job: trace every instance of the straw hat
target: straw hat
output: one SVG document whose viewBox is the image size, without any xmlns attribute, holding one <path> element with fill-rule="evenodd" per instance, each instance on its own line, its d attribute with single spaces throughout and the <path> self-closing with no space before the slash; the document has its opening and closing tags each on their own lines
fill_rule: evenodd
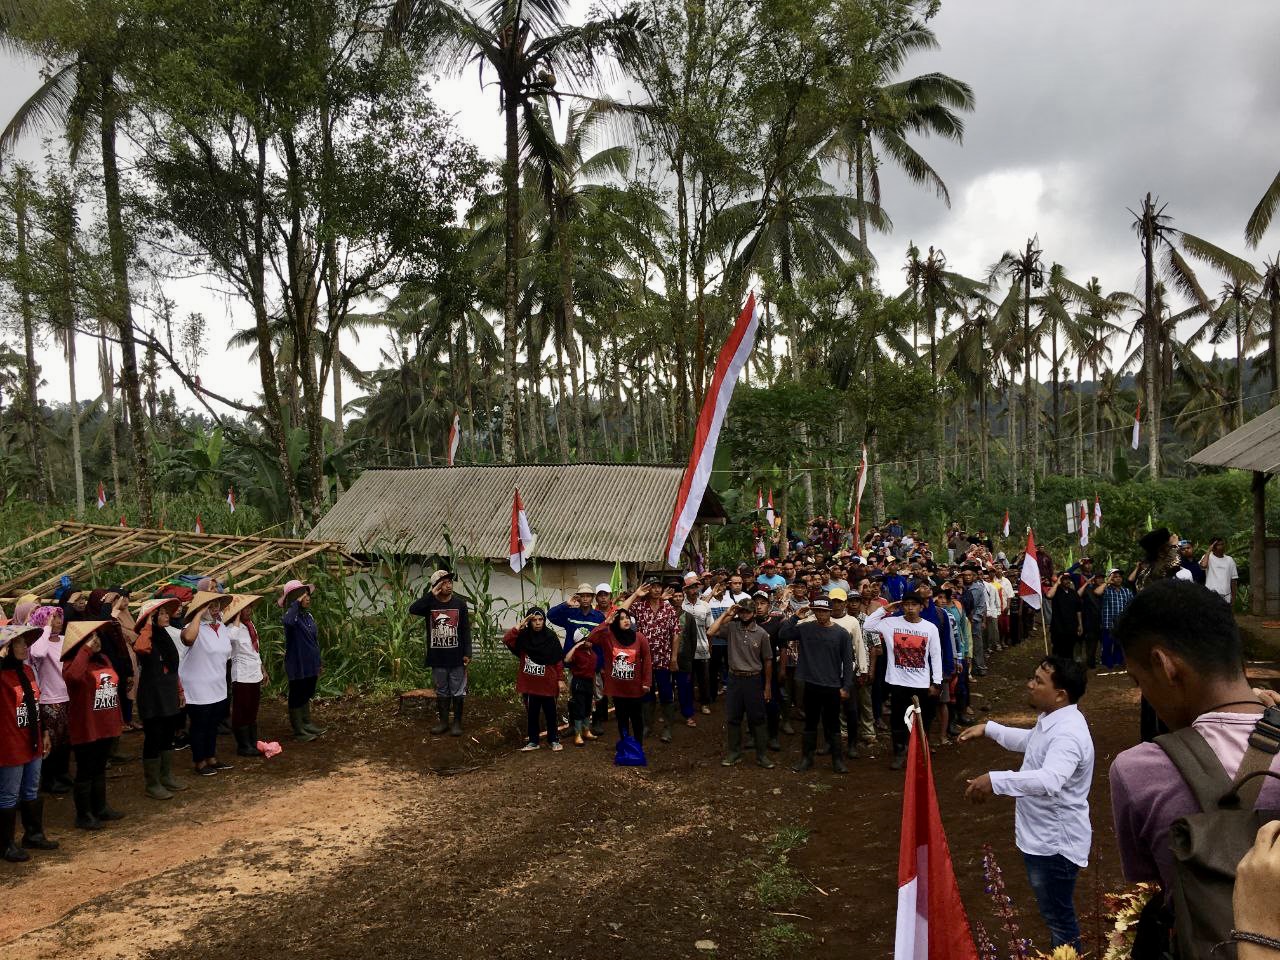
<svg viewBox="0 0 1280 960">
<path fill-rule="evenodd" d="M 200 591 L 195 594 L 187 606 L 186 615 L 189 622 L 198 620 L 198 616 L 203 609 L 211 604 L 228 602 L 232 595 L 209 591 Z"/>
<path fill-rule="evenodd" d="M 224 611 L 223 620 L 229 622 L 233 620 L 247 609 L 252 607 L 262 600 L 261 595 L 232 595 L 230 602 Z"/>
<path fill-rule="evenodd" d="M 136 625 L 139 629 L 150 617 L 162 608 L 167 608 L 171 614 L 180 604 L 180 598 L 172 596 L 149 599 L 142 603 L 136 617 Z"/>
<path fill-rule="evenodd" d="M 43 628 L 37 626 L 15 625 L 0 626 L 0 658 L 8 652 L 13 641 L 18 638 L 27 638 L 29 644 L 34 637 L 40 636 L 43 632 Z"/>
<path fill-rule="evenodd" d="M 304 589 L 310 592 L 314 592 L 314 585 L 295 579 L 287 582 L 282 589 L 277 605 L 282 608 L 288 603 L 291 596 L 298 591 Z"/>
<path fill-rule="evenodd" d="M 65 661 L 71 656 L 79 645 L 93 635 L 100 629 L 108 625 L 112 621 L 98 620 L 96 621 L 74 621 L 67 626 L 65 630 L 62 648 L 61 659 Z"/>
</svg>

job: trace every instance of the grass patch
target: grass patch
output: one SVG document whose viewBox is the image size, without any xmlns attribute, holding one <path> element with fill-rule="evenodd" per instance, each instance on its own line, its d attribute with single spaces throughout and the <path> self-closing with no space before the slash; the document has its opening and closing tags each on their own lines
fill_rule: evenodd
<svg viewBox="0 0 1280 960">
<path fill-rule="evenodd" d="M 812 936 L 790 922 L 777 922 L 761 930 L 756 937 L 756 955 L 765 960 L 780 957 L 786 952 L 805 946 L 812 940 Z"/>
<path fill-rule="evenodd" d="M 778 909 L 790 906 L 806 889 L 806 884 L 789 864 L 788 853 L 806 842 L 809 832 L 807 828 L 792 825 L 779 831 L 769 840 L 766 848 L 772 858 L 772 863 L 762 869 L 756 883 L 756 895 L 762 906 L 771 909 Z"/>
<path fill-rule="evenodd" d="M 807 828 L 796 826 L 790 826 L 778 831 L 770 841 L 767 848 L 772 855 L 781 856 L 802 845 L 806 842 L 810 832 Z"/>
</svg>

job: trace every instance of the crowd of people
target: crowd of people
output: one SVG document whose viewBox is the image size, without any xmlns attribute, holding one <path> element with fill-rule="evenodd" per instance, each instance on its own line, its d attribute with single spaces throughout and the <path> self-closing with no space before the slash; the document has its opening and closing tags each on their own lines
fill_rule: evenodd
<svg viewBox="0 0 1280 960">
<path fill-rule="evenodd" d="M 174 583 L 134 606 L 124 587 L 82 590 L 64 578 L 48 605 L 32 594 L 19 599 L 8 622 L 0 628 L 0 857 L 11 862 L 27 861 L 31 850 L 57 849 L 44 830 L 44 795 L 72 795 L 77 829 L 98 830 L 124 816 L 109 804 L 107 768 L 130 762 L 121 742 L 125 731 L 142 732 L 143 792 L 154 800 L 166 800 L 188 787 L 174 774 L 174 751 L 189 749 L 195 776 L 210 777 L 233 767 L 218 756 L 218 733 L 228 722 L 240 757 L 259 757 L 270 748 L 258 739 L 259 692 L 266 681 L 254 616 L 262 596 L 227 593 L 220 581 L 193 577 L 193 588 Z M 294 580 L 284 586 L 278 598 L 285 634 L 285 667 L 289 682 L 289 711 L 295 739 L 306 743 L 324 732 L 311 721 L 309 706 L 321 668 L 317 626 L 309 611 L 314 586 Z"/>
</svg>

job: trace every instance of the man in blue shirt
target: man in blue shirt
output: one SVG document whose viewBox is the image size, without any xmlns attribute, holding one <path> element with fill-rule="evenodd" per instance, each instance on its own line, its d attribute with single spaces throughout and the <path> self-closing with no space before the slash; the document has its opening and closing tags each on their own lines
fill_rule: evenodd
<svg viewBox="0 0 1280 960">
<path fill-rule="evenodd" d="M 765 587 L 771 592 L 786 586 L 786 579 L 777 572 L 777 563 L 772 559 L 766 559 L 761 565 L 761 571 L 755 582 Z"/>
<path fill-rule="evenodd" d="M 908 579 L 899 572 L 897 562 L 892 560 L 887 564 L 886 573 L 882 585 L 883 592 L 891 601 L 896 602 L 900 601 L 909 588 Z"/>
<path fill-rule="evenodd" d="M 564 648 L 566 654 L 578 640 L 583 638 L 596 626 L 604 622 L 604 614 L 593 607 L 595 592 L 589 583 L 583 583 L 578 586 L 574 595 L 564 602 L 548 609 L 546 616 L 547 621 L 565 631 Z"/>
<path fill-rule="evenodd" d="M 922 619 L 934 624 L 938 631 L 940 644 L 942 682 L 939 686 L 938 703 L 939 708 L 937 712 L 940 720 L 940 740 L 947 741 L 950 724 L 950 710 L 949 706 L 952 701 L 950 681 L 955 672 L 954 640 L 952 632 L 953 625 L 950 616 L 936 605 L 933 595 L 933 588 L 929 579 L 919 578 L 913 588 L 923 603 L 921 614 Z"/>
</svg>

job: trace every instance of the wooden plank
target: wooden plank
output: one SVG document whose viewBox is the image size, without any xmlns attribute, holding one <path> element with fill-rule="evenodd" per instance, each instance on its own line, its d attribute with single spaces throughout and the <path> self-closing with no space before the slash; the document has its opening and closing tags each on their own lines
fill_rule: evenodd
<svg viewBox="0 0 1280 960">
<path fill-rule="evenodd" d="M 46 529 L 0 549 L 0 557 L 27 544 L 53 534 L 60 532 L 60 528 L 57 525 Z"/>
<path fill-rule="evenodd" d="M 21 576 L 16 577 L 0 586 L 0 596 L 15 591 L 38 576 L 43 574 L 52 569 L 62 566 L 65 562 L 65 555 L 61 553 L 58 556 L 24 572 Z M 69 546 L 74 540 L 75 542 L 88 534 L 80 534 L 63 543 Z M 21 592 L 33 592 L 28 589 Z M 44 553 L 43 549 L 37 553 Z"/>
<path fill-rule="evenodd" d="M 29 588 L 29 592 L 40 594 L 45 590 L 57 585 L 63 575 L 70 575 L 90 566 L 110 565 L 110 559 L 111 551 L 127 545 L 132 541 L 140 537 L 140 532 L 108 545 L 97 552 L 85 557 L 70 568 L 66 568 L 55 576 L 42 581 L 33 587 Z"/>
<path fill-rule="evenodd" d="M 252 575 L 236 585 L 239 588 L 264 578 L 282 569 L 294 566 L 315 555 L 329 550 L 328 545 L 322 544 L 274 565 L 264 570 L 254 571 Z"/>
<path fill-rule="evenodd" d="M 189 566 L 193 559 L 198 560 L 207 554 L 204 548 L 197 546 L 186 550 L 176 555 L 167 564 L 159 566 L 165 567 L 174 572 L 178 571 L 183 567 Z M 128 581 L 124 585 L 131 588 L 136 584 L 146 579 L 151 574 L 143 574 Z M 224 536 L 217 539 L 221 540 L 229 540 Z M 157 586 L 164 584 L 162 580 Z"/>
</svg>

